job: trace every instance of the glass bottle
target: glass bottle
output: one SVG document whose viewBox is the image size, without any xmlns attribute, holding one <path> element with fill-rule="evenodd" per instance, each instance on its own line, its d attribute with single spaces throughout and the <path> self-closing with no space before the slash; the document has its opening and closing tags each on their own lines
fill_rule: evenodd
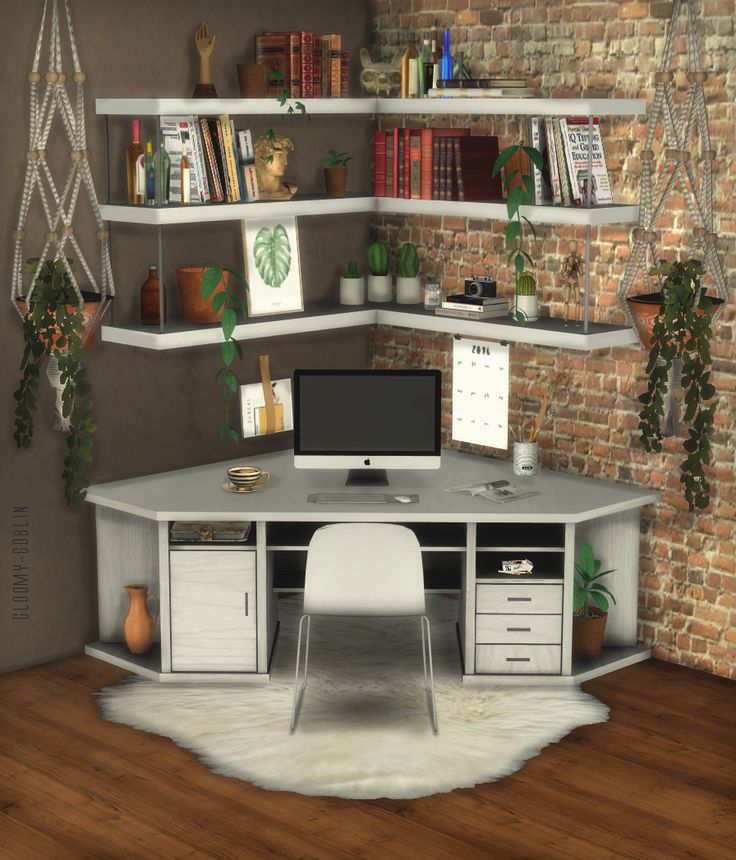
<svg viewBox="0 0 736 860">
<path fill-rule="evenodd" d="M 145 205 L 152 206 L 156 204 L 156 196 L 155 165 L 151 141 L 147 141 L 144 162 L 145 192 Z"/>
<path fill-rule="evenodd" d="M 160 322 L 160 305 L 161 287 L 156 266 L 150 266 L 148 279 L 143 283 L 140 293 L 140 305 L 141 323 L 144 325 L 158 325 Z M 166 294 L 164 290 L 163 296 L 164 306 L 164 323 L 167 319 L 167 309 Z"/>
<path fill-rule="evenodd" d="M 187 145 L 185 140 L 182 144 L 182 153 L 180 165 L 181 186 L 180 201 L 183 204 L 191 204 L 191 180 L 190 163 L 187 156 Z"/>
<path fill-rule="evenodd" d="M 453 66 L 453 79 L 465 80 L 470 79 L 471 76 L 466 64 L 463 51 L 457 50 L 455 56 Z"/>
<path fill-rule="evenodd" d="M 159 205 L 165 205 L 169 203 L 170 176 L 171 161 L 162 141 L 154 159 L 155 177 L 155 191 L 156 203 Z"/>
<path fill-rule="evenodd" d="M 441 62 L 441 76 L 443 80 L 451 80 L 453 76 L 453 59 L 451 54 L 450 33 L 450 29 L 445 29 L 444 34 L 444 44 Z"/>
<path fill-rule="evenodd" d="M 433 85 L 434 56 L 430 45 L 429 34 L 425 32 L 423 38 L 423 44 L 419 59 L 419 69 L 420 97 L 426 97 L 429 90 Z"/>
<path fill-rule="evenodd" d="M 402 60 L 402 75 L 401 98 L 409 98 L 410 74 L 410 60 L 418 58 L 413 33 L 407 32 L 407 45 Z"/>
<path fill-rule="evenodd" d="M 134 119 L 131 121 L 132 133 L 132 141 L 126 150 L 127 191 L 129 204 L 140 205 L 144 203 L 143 193 L 137 181 L 136 172 L 138 158 L 143 155 L 144 150 L 140 142 L 140 119 Z"/>
</svg>

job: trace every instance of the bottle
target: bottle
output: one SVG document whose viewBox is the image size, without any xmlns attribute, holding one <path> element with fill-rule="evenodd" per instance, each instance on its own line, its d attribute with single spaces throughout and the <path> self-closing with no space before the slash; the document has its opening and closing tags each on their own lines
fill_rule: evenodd
<svg viewBox="0 0 736 860">
<path fill-rule="evenodd" d="M 139 157 L 143 155 L 143 148 L 140 142 L 140 119 L 134 119 L 131 121 L 132 133 L 132 141 L 126 150 L 126 159 L 128 202 L 130 204 L 140 205 L 144 203 L 143 193 L 137 182 L 137 161 Z"/>
<path fill-rule="evenodd" d="M 402 59 L 402 64 L 401 68 L 402 72 L 401 98 L 409 98 L 410 74 L 410 60 L 418 58 L 413 35 L 410 31 L 407 35 L 407 44 L 405 52 Z"/>
<path fill-rule="evenodd" d="M 155 177 L 155 195 L 157 205 L 167 205 L 169 201 L 170 175 L 171 161 L 163 142 L 162 142 L 154 159 Z"/>
<path fill-rule="evenodd" d="M 155 170 L 155 165 L 151 141 L 147 141 L 144 162 L 145 190 L 145 205 L 156 205 L 156 193 Z"/>
<path fill-rule="evenodd" d="M 421 52 L 419 58 L 419 73 L 420 97 L 426 97 L 428 92 L 433 86 L 434 56 L 430 46 L 429 34 L 425 32 L 423 38 L 423 43 Z"/>
<path fill-rule="evenodd" d="M 158 325 L 160 322 L 160 305 L 161 287 L 156 266 L 150 266 L 148 279 L 143 283 L 140 293 L 140 305 L 141 323 L 144 325 Z M 167 319 L 167 311 L 166 294 L 164 290 L 163 296 L 164 302 L 164 323 Z"/>
<path fill-rule="evenodd" d="M 451 80 L 453 77 L 453 60 L 450 49 L 450 30 L 445 28 L 444 35 L 444 45 L 441 63 L 441 76 L 443 80 Z"/>
<path fill-rule="evenodd" d="M 418 58 L 413 58 L 409 60 L 409 79 L 408 98 L 417 98 L 421 96 L 420 85 L 420 67 Z"/>
<path fill-rule="evenodd" d="M 183 204 L 191 204 L 191 181 L 190 164 L 187 155 L 187 147 L 186 142 L 182 142 L 182 153 L 180 165 L 181 184 L 180 201 Z"/>
</svg>

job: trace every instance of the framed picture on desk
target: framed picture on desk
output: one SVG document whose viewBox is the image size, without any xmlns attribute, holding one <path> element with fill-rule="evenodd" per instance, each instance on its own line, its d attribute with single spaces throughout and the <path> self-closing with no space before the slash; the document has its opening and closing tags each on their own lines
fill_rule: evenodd
<svg viewBox="0 0 736 860">
<path fill-rule="evenodd" d="M 249 219 L 241 221 L 244 253 L 244 268 L 249 288 L 247 292 L 248 314 L 252 317 L 299 312 L 304 311 L 297 225 L 295 217 Z"/>
</svg>

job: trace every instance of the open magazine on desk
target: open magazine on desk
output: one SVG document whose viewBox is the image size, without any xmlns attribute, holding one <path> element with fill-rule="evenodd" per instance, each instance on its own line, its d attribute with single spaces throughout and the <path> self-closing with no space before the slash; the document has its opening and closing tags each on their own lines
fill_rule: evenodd
<svg viewBox="0 0 736 860">
<path fill-rule="evenodd" d="M 473 496 L 480 496 L 494 502 L 501 503 L 507 503 L 539 495 L 541 492 L 513 484 L 503 478 L 495 481 L 470 483 L 447 489 L 448 492 L 466 492 Z"/>
</svg>

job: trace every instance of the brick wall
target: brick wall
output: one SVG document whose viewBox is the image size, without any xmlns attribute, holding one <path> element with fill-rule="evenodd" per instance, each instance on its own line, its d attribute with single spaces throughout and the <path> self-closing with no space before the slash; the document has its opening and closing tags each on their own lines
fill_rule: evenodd
<svg viewBox="0 0 736 860">
<path fill-rule="evenodd" d="M 707 512 L 689 513 L 680 491 L 681 438 L 665 439 L 663 454 L 647 454 L 638 439 L 638 394 L 645 389 L 645 353 L 637 348 L 618 348 L 588 353 L 553 348 L 511 347 L 511 426 L 532 415 L 544 388 L 557 382 L 557 418 L 540 440 L 542 464 L 558 470 L 658 488 L 662 503 L 642 510 L 639 634 L 657 657 L 727 677 L 736 677 L 736 620 L 734 427 L 736 423 L 736 361 L 734 356 L 736 233 L 733 199 L 736 164 L 734 157 L 736 82 L 735 0 L 696 0 L 703 68 L 711 73 L 706 86 L 710 132 L 717 155 L 714 194 L 719 250 L 727 279 L 730 302 L 714 327 L 713 378 L 719 397 L 709 476 L 713 496 Z M 500 0 L 371 0 L 373 55 L 389 59 L 401 41 L 401 30 L 451 26 L 454 48 L 464 50 L 473 74 L 525 75 L 544 96 L 652 97 L 671 2 L 606 2 L 602 0 Z M 500 293 L 513 295 L 513 281 L 502 252 L 504 224 L 454 218 L 390 217 L 375 220 L 374 233 L 394 247 L 401 241 L 414 241 L 428 261 L 442 248 L 448 256 L 442 287 L 453 292 L 467 275 L 490 269 L 497 275 Z M 445 375 L 444 444 L 501 458 L 508 452 L 458 445 L 450 440 L 452 340 L 449 336 L 379 326 L 374 339 L 375 366 L 440 367 Z M 629 229 L 623 226 L 594 229 L 591 272 L 592 318 L 604 322 L 623 323 L 617 292 L 629 251 Z M 603 120 L 604 146 L 617 202 L 638 200 L 639 160 L 647 124 L 623 118 Z M 584 229 L 540 227 L 534 247 L 542 312 L 561 317 L 563 296 L 558 273 L 570 239 L 584 243 Z M 675 259 L 688 226 L 678 198 L 671 196 L 667 220 L 660 221 L 664 255 Z M 469 118 L 474 132 L 499 134 L 502 146 L 517 139 L 519 129 L 512 121 Z M 684 62 L 686 42 L 680 37 L 675 48 Z"/>
</svg>

